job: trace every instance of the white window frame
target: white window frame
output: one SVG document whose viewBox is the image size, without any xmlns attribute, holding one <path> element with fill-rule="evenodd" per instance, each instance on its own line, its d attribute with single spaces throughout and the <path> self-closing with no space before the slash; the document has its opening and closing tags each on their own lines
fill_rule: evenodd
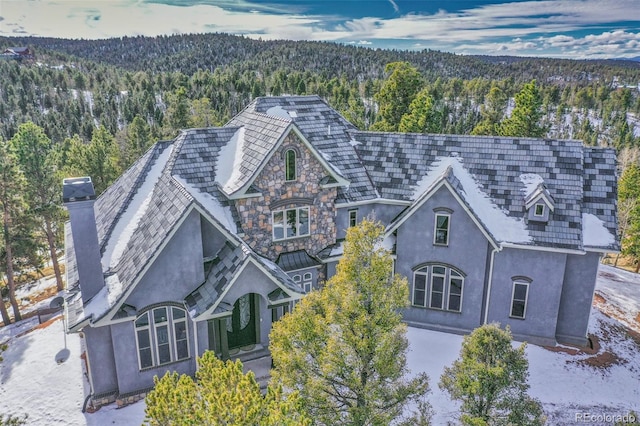
<svg viewBox="0 0 640 426">
<path fill-rule="evenodd" d="M 527 304 L 528 306 L 529 287 L 530 283 L 525 281 L 518 280 L 513 281 L 512 290 L 511 302 L 510 309 L 510 318 L 521 319 L 526 319 Z M 525 296 L 524 300 L 520 299 L 516 300 L 520 302 L 524 302 L 523 312 L 522 316 L 514 315 L 514 303 L 516 302 L 515 295 L 515 290 L 517 285 L 521 285 L 525 286 Z"/>
<path fill-rule="evenodd" d="M 463 304 L 464 296 L 465 278 L 463 274 L 449 266 L 442 264 L 431 264 L 414 271 L 413 288 L 412 287 L 411 302 L 412 306 L 444 311 L 457 313 L 461 313 Z M 443 287 L 442 292 L 437 292 L 442 294 L 442 301 L 441 306 L 432 306 L 433 296 L 433 287 L 434 277 L 443 278 Z M 459 309 L 451 309 L 452 283 L 454 279 L 460 281 L 460 298 Z M 425 282 L 425 286 L 424 290 L 416 288 L 416 276 L 422 276 Z M 416 300 L 416 291 L 424 291 L 424 304 L 419 304 Z M 434 267 L 444 268 L 444 274 L 432 272 Z"/>
<path fill-rule="evenodd" d="M 536 203 L 534 206 L 534 216 L 537 217 L 544 217 L 545 215 L 545 211 L 546 205 L 543 203 Z M 541 207 L 541 211 L 538 215 L 538 207 Z"/>
<path fill-rule="evenodd" d="M 449 242 L 450 227 L 451 219 L 451 215 L 446 213 L 436 213 L 434 222 L 433 245 L 443 246 L 448 246 Z M 438 228 L 438 217 L 447 217 L 446 236 L 446 242 L 437 242 L 438 230 L 442 228 Z"/>
<path fill-rule="evenodd" d="M 303 274 L 302 282 L 302 286 L 303 290 L 307 293 L 311 292 L 312 288 L 313 281 L 313 277 L 312 273 L 308 272 L 307 272 Z"/>
<path fill-rule="evenodd" d="M 273 241 L 278 241 L 302 237 L 310 235 L 310 208 L 307 206 L 304 207 L 300 207 L 278 210 L 272 212 L 272 233 Z M 288 213 L 293 211 L 295 212 L 295 224 L 296 222 L 295 235 L 287 236 L 288 232 L 292 229 L 287 220 Z M 304 234 L 300 233 L 300 211 L 305 211 L 307 216 L 307 228 Z M 280 238 L 276 236 L 276 229 L 282 229 L 282 237 Z M 276 222 L 276 215 L 278 215 L 282 213 L 282 222 Z"/>
<path fill-rule="evenodd" d="M 136 346 L 139 369 L 144 370 L 188 359 L 190 358 L 190 345 L 188 324 L 186 311 L 179 307 L 170 305 L 164 306 L 157 306 L 146 311 L 137 317 L 133 322 L 135 333 Z M 165 326 L 167 327 L 169 351 L 170 357 L 169 361 L 164 362 L 160 362 L 160 354 L 159 347 L 158 330 Z M 151 352 L 151 357 L 152 365 L 142 367 L 142 361 L 140 355 L 140 350 L 149 348 Z M 146 331 L 149 337 L 149 341 L 150 347 L 141 348 L 138 336 L 138 331 Z M 166 321 L 156 323 L 154 314 L 156 310 L 165 309 L 167 316 Z M 185 329 L 185 339 L 178 339 L 176 335 L 176 325 L 184 323 Z M 179 358 L 178 351 L 178 342 L 186 340 L 186 357 Z M 143 326 L 137 326 L 135 323 L 145 315 L 147 319 L 147 324 Z M 174 318 L 174 309 L 180 311 L 185 315 L 181 318 Z"/>
<path fill-rule="evenodd" d="M 429 297 L 429 303 L 428 308 L 434 309 L 443 310 L 445 301 L 445 295 L 447 287 L 447 268 L 443 266 L 439 265 L 433 265 L 429 268 L 431 269 Z M 435 278 L 442 278 L 442 291 L 434 292 L 434 282 Z M 433 306 L 433 297 L 434 293 L 441 293 L 441 300 L 440 306 Z M 434 267 L 444 268 L 444 273 L 437 273 L 433 271 Z"/>
<path fill-rule="evenodd" d="M 348 225 L 349 227 L 353 227 L 357 225 L 357 209 L 352 209 L 348 211 Z"/>
<path fill-rule="evenodd" d="M 293 149 L 287 149 L 284 154 L 284 160 L 285 166 L 284 164 L 285 176 L 285 182 L 292 182 L 297 180 L 297 152 Z M 289 153 L 293 153 L 293 163 L 292 165 L 293 169 L 293 178 L 289 180 L 290 170 L 289 157 Z"/>
</svg>

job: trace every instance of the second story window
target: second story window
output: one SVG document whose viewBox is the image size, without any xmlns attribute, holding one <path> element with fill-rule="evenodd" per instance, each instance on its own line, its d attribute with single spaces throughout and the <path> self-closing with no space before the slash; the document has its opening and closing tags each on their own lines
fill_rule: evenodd
<svg viewBox="0 0 640 426">
<path fill-rule="evenodd" d="M 434 245 L 448 245 L 449 228 L 450 220 L 450 215 L 448 214 L 437 213 L 435 216 L 434 233 Z"/>
<path fill-rule="evenodd" d="M 357 222 L 357 209 L 353 209 L 348 211 L 349 219 L 349 227 L 353 227 L 356 226 Z"/>
<path fill-rule="evenodd" d="M 285 181 L 293 181 L 297 179 L 296 164 L 296 152 L 292 149 L 290 149 L 285 152 Z"/>
<path fill-rule="evenodd" d="M 309 235 L 310 231 L 309 220 L 309 207 L 298 207 L 300 208 L 295 208 L 276 211 L 272 213 L 272 218 L 273 240 L 280 240 Z"/>
</svg>

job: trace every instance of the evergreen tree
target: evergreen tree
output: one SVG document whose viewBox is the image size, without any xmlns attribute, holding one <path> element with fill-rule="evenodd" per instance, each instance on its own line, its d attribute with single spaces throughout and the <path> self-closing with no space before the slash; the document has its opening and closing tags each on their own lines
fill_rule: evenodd
<svg viewBox="0 0 640 426">
<path fill-rule="evenodd" d="M 29 178 L 25 182 L 26 197 L 29 201 L 29 207 L 32 214 L 39 220 L 39 227 L 47 242 L 49 253 L 56 279 L 57 290 L 61 291 L 63 287 L 62 275 L 58 261 L 58 248 L 62 226 L 63 213 L 60 205 L 61 181 L 57 168 L 53 146 L 50 139 L 45 135 L 44 130 L 30 121 L 21 125 L 11 141 L 12 147 L 16 154 L 22 173 Z"/>
<path fill-rule="evenodd" d="M 461 401 L 462 424 L 475 426 L 490 425 L 543 425 L 545 420 L 540 403 L 527 395 L 528 362 L 524 352 L 526 346 L 525 342 L 517 348 L 512 347 L 512 337 L 508 327 L 504 331 L 496 324 L 489 324 L 478 328 L 464 338 L 459 359 L 455 361 L 451 367 L 446 367 L 439 384 L 440 388 L 448 392 L 453 399 Z"/>
<path fill-rule="evenodd" d="M 127 128 L 125 151 L 123 157 L 123 165 L 122 169 L 126 169 L 128 167 L 134 162 L 152 145 L 153 141 L 150 128 L 146 121 L 141 116 L 136 116 Z"/>
<path fill-rule="evenodd" d="M 18 162 L 11 146 L 7 141 L 0 139 L 0 205 L 2 212 L 3 234 L 2 239 L 3 247 L 2 254 L 4 270 L 8 289 L 9 300 L 13 310 L 15 322 L 22 320 L 15 293 L 16 289 L 14 267 L 14 252 L 16 229 L 19 223 L 19 218 L 26 208 L 23 197 L 24 191 L 24 178 L 18 166 Z M 4 301 L 2 312 L 4 325 L 9 325 L 10 320 L 4 308 Z"/>
<path fill-rule="evenodd" d="M 392 260 L 388 251 L 381 247 L 384 227 L 369 220 L 363 220 L 358 226 L 349 228 L 344 246 L 344 254 L 337 267 L 337 272 L 322 289 L 312 292 L 299 302 L 294 310 L 273 325 L 270 337 L 270 348 L 273 360 L 272 381 L 281 384 L 286 389 L 300 392 L 305 409 L 317 425 L 387 425 L 399 421 L 411 400 L 425 411 L 415 413 L 409 424 L 425 424 L 429 415 L 424 398 L 428 390 L 428 378 L 424 373 L 412 379 L 407 378 L 406 353 L 407 349 L 406 326 L 401 320 L 400 310 L 408 304 L 408 285 L 406 279 L 392 275 Z"/>
<path fill-rule="evenodd" d="M 189 108 L 189 101 L 187 97 L 187 92 L 185 87 L 179 87 L 175 92 L 170 94 L 168 98 L 168 105 L 166 113 L 168 127 L 167 132 L 170 135 L 174 135 L 181 129 L 188 128 L 190 115 Z"/>
<path fill-rule="evenodd" d="M 482 119 L 471 132 L 474 135 L 495 135 L 499 134 L 498 125 L 502 119 L 507 106 L 507 95 L 497 86 L 493 86 L 490 90 L 485 102 L 480 109 Z"/>
<path fill-rule="evenodd" d="M 309 425 L 310 421 L 300 410 L 300 401 L 295 393 L 285 398 L 280 388 L 268 387 L 264 397 L 252 371 L 245 375 L 241 361 L 220 361 L 212 351 L 206 351 L 198 361 L 198 368 L 195 381 L 188 376 L 168 372 L 160 379 L 154 377 L 155 387 L 146 397 L 145 422 L 151 426 L 170 425 L 174 426 L 199 425 L 221 425 L 236 426 L 253 425 L 276 426 L 299 426 Z"/>
<path fill-rule="evenodd" d="M 618 188 L 618 228 L 620 235 L 622 246 L 622 254 L 628 256 L 632 257 L 636 265 L 636 272 L 640 271 L 640 166 L 636 163 L 631 163 L 624 170 L 619 181 Z M 616 264 L 618 259 L 616 256 Z"/>
<path fill-rule="evenodd" d="M 101 126 L 94 131 L 90 144 L 85 144 L 78 136 L 64 141 L 64 145 L 57 154 L 63 173 L 69 176 L 87 176 L 91 177 L 97 194 L 103 192 L 119 175 L 121 171 L 119 164 L 119 156 L 120 152 L 114 137 L 108 131 L 105 127 Z"/>
<path fill-rule="evenodd" d="M 397 131 L 403 116 L 409 112 L 411 103 L 421 89 L 424 83 L 421 75 L 417 69 L 407 62 L 394 62 L 389 64 L 384 68 L 388 76 L 379 91 L 374 96 L 379 108 L 378 121 L 371 126 L 372 130 L 385 131 Z"/>
<path fill-rule="evenodd" d="M 429 88 L 424 88 L 414 98 L 409 107 L 409 111 L 403 115 L 397 130 L 401 132 L 422 133 L 442 133 L 442 119 L 440 111 L 437 110 L 434 99 L 429 93 Z"/>
<path fill-rule="evenodd" d="M 542 99 L 539 90 L 536 85 L 536 80 L 530 82 L 525 84 L 522 90 L 515 96 L 515 107 L 512 112 L 510 117 L 503 120 L 498 127 L 499 135 L 504 136 L 527 137 L 541 137 L 545 135 L 546 129 L 541 126 L 542 112 Z"/>
</svg>

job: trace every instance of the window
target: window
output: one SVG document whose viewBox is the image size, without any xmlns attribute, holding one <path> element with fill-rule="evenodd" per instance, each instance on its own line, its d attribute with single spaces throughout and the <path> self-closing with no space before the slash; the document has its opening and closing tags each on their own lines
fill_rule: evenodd
<svg viewBox="0 0 640 426">
<path fill-rule="evenodd" d="M 151 367 L 189 358 L 189 348 L 186 313 L 183 309 L 175 307 L 159 307 L 146 312 L 136 319 L 135 324 L 140 369 Z"/>
<path fill-rule="evenodd" d="M 544 216 L 545 212 L 545 205 L 543 204 L 536 204 L 535 207 L 534 215 L 538 217 L 540 217 Z"/>
<path fill-rule="evenodd" d="M 307 272 L 302 275 L 298 274 L 292 276 L 293 281 L 297 284 L 307 293 L 309 293 L 312 289 L 313 280 L 313 276 L 312 273 Z"/>
<path fill-rule="evenodd" d="M 450 216 L 447 214 L 435 214 L 434 244 L 439 245 L 448 245 L 449 223 Z"/>
<path fill-rule="evenodd" d="M 357 209 L 353 209 L 355 210 L 350 210 L 348 211 L 349 219 L 349 227 L 353 227 L 357 225 Z"/>
<path fill-rule="evenodd" d="M 296 166 L 296 152 L 292 149 L 290 149 L 285 152 L 285 181 L 293 181 L 297 179 Z"/>
<path fill-rule="evenodd" d="M 272 323 L 274 323 L 280 319 L 287 313 L 291 310 L 290 309 L 289 304 L 281 304 L 283 305 L 279 305 L 271 307 L 272 321 Z"/>
<path fill-rule="evenodd" d="M 520 281 L 514 281 L 513 286 L 511 309 L 510 317 L 523 319 L 525 318 L 527 302 L 528 292 L 529 283 Z"/>
<path fill-rule="evenodd" d="M 296 208 L 277 211 L 272 213 L 273 233 L 273 240 L 279 240 L 302 236 L 309 235 L 309 207 L 302 207 L 300 208 Z"/>
<path fill-rule="evenodd" d="M 442 265 L 430 265 L 417 270 L 414 274 L 414 278 L 413 299 L 412 304 L 416 306 L 455 312 L 461 312 L 464 278 L 461 273 L 449 267 Z"/>
</svg>

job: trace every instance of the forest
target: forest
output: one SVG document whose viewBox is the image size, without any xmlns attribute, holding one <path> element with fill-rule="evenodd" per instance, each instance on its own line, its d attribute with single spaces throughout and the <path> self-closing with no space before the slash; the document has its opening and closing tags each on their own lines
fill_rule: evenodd
<svg viewBox="0 0 640 426">
<path fill-rule="evenodd" d="M 5 230 L 0 246 L 0 270 L 4 275 L 2 294 L 13 308 L 13 316 L 0 304 L 5 324 L 20 313 L 14 292 L 21 276 L 51 263 L 62 286 L 57 257 L 61 252 L 64 215 L 59 197 L 62 176 L 91 175 L 99 193 L 157 140 L 174 138 L 180 129 L 222 125 L 258 96 L 318 94 L 360 129 L 437 133 L 506 135 L 580 139 L 587 145 L 613 147 L 619 151 L 621 175 L 631 179 L 631 169 L 638 166 L 640 147 L 640 63 L 631 61 L 586 61 L 540 58 L 465 56 L 429 50 L 417 51 L 381 50 L 322 42 L 264 41 L 223 34 L 197 34 L 154 37 L 128 37 L 100 40 L 70 40 L 47 38 L 0 38 L 0 47 L 27 46 L 35 53 L 35 60 L 0 60 L 0 204 L 3 208 Z M 640 192 L 621 191 L 627 201 L 619 216 L 625 251 L 640 266 Z M 637 233 L 637 252 L 630 248 Z"/>
</svg>

